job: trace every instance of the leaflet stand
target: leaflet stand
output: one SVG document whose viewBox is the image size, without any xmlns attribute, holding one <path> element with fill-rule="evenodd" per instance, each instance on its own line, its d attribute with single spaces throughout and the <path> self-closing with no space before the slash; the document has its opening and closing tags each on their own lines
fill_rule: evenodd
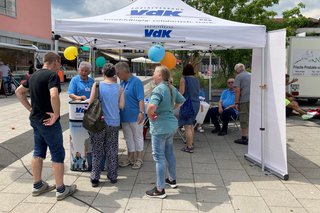
<svg viewBox="0 0 320 213">
<path fill-rule="evenodd" d="M 70 170 L 75 171 L 86 171 L 90 165 L 88 165 L 90 159 L 87 159 L 91 156 L 91 152 L 87 148 L 89 140 L 89 136 L 87 130 L 83 127 L 82 123 L 84 112 L 88 106 L 88 102 L 70 101 L 69 104 L 69 118 L 70 140 Z"/>
</svg>

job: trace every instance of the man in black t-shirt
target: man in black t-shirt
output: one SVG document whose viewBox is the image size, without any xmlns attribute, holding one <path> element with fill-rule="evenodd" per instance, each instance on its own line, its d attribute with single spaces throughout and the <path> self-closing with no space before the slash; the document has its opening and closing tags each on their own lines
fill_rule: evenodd
<svg viewBox="0 0 320 213">
<path fill-rule="evenodd" d="M 64 170 L 64 165 L 65 151 L 63 145 L 62 129 L 59 121 L 60 117 L 60 101 L 59 94 L 61 90 L 60 87 L 60 81 L 57 72 L 60 66 L 61 60 L 60 56 L 53 52 L 50 52 L 44 55 L 44 63 L 43 68 L 33 74 L 26 82 L 19 86 L 16 92 L 17 97 L 22 104 L 30 113 L 29 119 L 34 131 L 34 150 L 32 162 L 33 184 L 32 195 L 36 196 L 56 188 L 57 192 L 56 193 L 57 200 L 61 200 L 73 194 L 76 190 L 76 185 L 65 186 L 63 182 Z M 48 146 L 50 151 L 52 164 L 56 185 L 51 186 L 41 179 L 43 160 L 46 156 Z M 28 100 L 26 95 L 30 91 L 31 103 Z"/>
</svg>

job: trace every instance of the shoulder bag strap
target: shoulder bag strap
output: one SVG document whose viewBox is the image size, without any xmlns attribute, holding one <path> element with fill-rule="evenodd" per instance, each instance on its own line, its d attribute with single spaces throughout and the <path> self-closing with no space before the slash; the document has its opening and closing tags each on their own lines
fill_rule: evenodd
<svg viewBox="0 0 320 213">
<path fill-rule="evenodd" d="M 185 81 L 185 94 L 188 94 L 187 96 L 188 96 L 186 99 L 190 98 L 189 97 L 189 92 L 188 93 L 189 89 L 187 86 L 189 84 L 187 83 L 188 81 L 186 76 L 184 77 Z"/>
<path fill-rule="evenodd" d="M 96 85 L 96 90 L 95 99 L 99 99 L 100 92 L 99 89 L 99 82 L 97 82 Z"/>
</svg>

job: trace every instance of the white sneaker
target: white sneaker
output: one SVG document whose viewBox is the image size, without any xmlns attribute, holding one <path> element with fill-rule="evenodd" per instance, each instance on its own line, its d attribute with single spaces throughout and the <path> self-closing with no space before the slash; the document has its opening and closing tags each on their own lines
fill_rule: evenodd
<svg viewBox="0 0 320 213">
<path fill-rule="evenodd" d="M 205 130 L 201 127 L 198 127 L 197 130 L 198 132 L 203 133 L 204 131 Z"/>
<path fill-rule="evenodd" d="M 72 186 L 65 186 L 65 191 L 63 193 L 57 192 L 56 193 L 56 197 L 58 201 L 62 200 L 66 198 L 76 192 L 77 186 L 74 184 L 70 185 Z"/>
<path fill-rule="evenodd" d="M 303 118 L 301 119 L 307 120 L 313 118 L 314 116 L 309 114 L 305 114 L 301 116 Z"/>
<path fill-rule="evenodd" d="M 49 185 L 47 182 L 43 181 L 42 182 L 43 184 L 41 188 L 39 189 L 32 188 L 32 196 L 37 196 L 41 194 L 52 190 L 56 188 L 56 186 L 54 185 Z"/>
</svg>

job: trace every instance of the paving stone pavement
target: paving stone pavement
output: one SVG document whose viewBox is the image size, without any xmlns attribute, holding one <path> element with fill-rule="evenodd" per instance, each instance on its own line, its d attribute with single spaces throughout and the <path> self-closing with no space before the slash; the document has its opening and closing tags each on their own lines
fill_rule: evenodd
<svg viewBox="0 0 320 213">
<path fill-rule="evenodd" d="M 88 203 L 95 208 L 89 207 L 73 197 L 57 202 L 54 190 L 38 197 L 31 197 L 32 179 L 18 159 L 0 171 L 0 212 L 87 212 L 91 213 L 100 211 L 113 213 L 118 212 L 142 213 L 146 212 L 173 213 L 214 212 L 218 213 L 241 212 L 247 213 L 266 212 L 282 213 L 287 212 L 320 212 L 320 122 L 316 120 L 304 121 L 297 117 L 288 117 L 287 122 L 287 137 L 289 180 L 285 181 L 264 172 L 260 168 L 250 164 L 243 157 L 247 150 L 247 146 L 235 144 L 232 142 L 241 135 L 237 130 L 231 128 L 227 136 L 219 136 L 212 134 L 210 125 L 204 125 L 205 133 L 195 133 L 195 152 L 192 154 L 181 152 L 183 144 L 178 134 L 175 138 L 174 144 L 177 163 L 177 175 L 178 189 L 166 188 L 167 198 L 162 200 L 147 198 L 144 193 L 155 185 L 155 164 L 152 158 L 150 140 L 150 136 L 145 140 L 144 166 L 139 170 L 134 170 L 129 167 L 119 169 L 119 180 L 117 184 L 111 184 L 107 179 L 105 172 L 103 172 L 101 186 L 97 188 L 92 188 L 89 179 L 89 172 L 72 172 L 69 168 L 69 132 L 67 128 L 63 133 L 67 155 L 65 165 L 65 183 L 70 184 L 74 183 L 78 185 L 78 190 L 73 196 Z M 21 136 L 31 130 L 28 120 L 28 114 L 14 96 L 6 98 L 0 96 L 0 144 L 5 144 L 10 140 L 17 138 L 30 141 L 30 135 Z M 43 179 L 51 183 L 54 182 L 51 170 L 51 164 L 48 159 L 44 161 Z M 68 111 L 66 88 L 66 84 L 61 95 L 62 104 L 61 115 L 67 115 Z M 119 157 L 123 158 L 126 154 L 126 147 L 122 132 L 120 130 L 119 147 Z M 30 152 L 20 158 L 30 170 L 32 153 Z M 16 146 L 23 146 L 23 142 L 16 141 Z"/>
</svg>

